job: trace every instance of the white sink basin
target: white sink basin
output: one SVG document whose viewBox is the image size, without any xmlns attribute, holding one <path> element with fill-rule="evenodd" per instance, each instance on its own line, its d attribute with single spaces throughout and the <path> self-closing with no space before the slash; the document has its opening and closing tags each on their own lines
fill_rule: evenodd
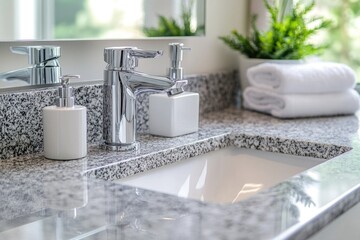
<svg viewBox="0 0 360 240">
<path fill-rule="evenodd" d="M 245 199 L 263 189 L 268 188 L 290 177 L 325 161 L 326 160 L 307 157 L 301 157 L 297 156 L 232 147 L 229 147 L 221 150 L 212 152 L 175 163 L 122 179 L 115 181 L 123 184 L 165 193 L 182 197 L 217 203 L 231 203 Z"/>
</svg>

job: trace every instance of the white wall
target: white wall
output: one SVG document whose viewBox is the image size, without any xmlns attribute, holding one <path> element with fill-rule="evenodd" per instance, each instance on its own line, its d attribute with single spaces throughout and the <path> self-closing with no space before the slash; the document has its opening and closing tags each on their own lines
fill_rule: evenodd
<svg viewBox="0 0 360 240">
<path fill-rule="evenodd" d="M 81 74 L 81 80 L 102 79 L 103 71 L 105 64 L 103 61 L 103 50 L 105 47 L 118 46 L 135 46 L 139 48 L 150 49 L 161 49 L 165 51 L 163 56 L 153 60 L 141 60 L 138 70 L 155 74 L 165 74 L 167 68 L 169 64 L 167 43 L 180 41 L 192 48 L 192 52 L 185 52 L 183 66 L 186 75 L 191 74 L 209 73 L 219 71 L 236 69 L 238 64 L 237 59 L 238 54 L 231 50 L 218 39 L 218 36 L 228 34 L 231 30 L 236 29 L 242 33 L 246 33 L 247 9 L 247 0 L 207 0 L 206 5 L 206 37 L 200 37 L 177 39 L 176 38 L 155 40 L 154 39 L 120 40 L 74 41 L 32 42 L 6 42 L 0 43 L 0 72 L 18 68 L 27 65 L 27 60 L 25 56 L 20 56 L 10 53 L 9 47 L 15 45 L 41 45 L 48 44 L 61 46 L 62 50 L 61 65 L 63 69 L 63 74 Z"/>
<path fill-rule="evenodd" d="M 9 39 L 8 36 L 13 37 L 15 36 L 15 27 L 14 29 L 15 24 L 14 13 L 15 5 L 15 1 L 1 0 L 0 1 L 0 39 Z"/>
</svg>

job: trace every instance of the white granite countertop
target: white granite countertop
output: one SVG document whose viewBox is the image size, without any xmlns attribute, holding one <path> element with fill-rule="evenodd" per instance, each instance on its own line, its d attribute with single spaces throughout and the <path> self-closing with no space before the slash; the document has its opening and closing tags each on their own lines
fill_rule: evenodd
<svg viewBox="0 0 360 240">
<path fill-rule="evenodd" d="M 278 238 L 305 239 L 355 204 L 360 201 L 360 140 L 358 116 L 343 116 L 328 118 L 318 118 L 291 120 L 281 120 L 257 113 L 230 108 L 221 112 L 208 113 L 202 118 L 200 132 L 172 139 L 151 136 L 144 134 L 139 135 L 140 150 L 130 152 L 108 152 L 95 145 L 91 147 L 88 155 L 85 159 L 70 161 L 50 161 L 37 154 L 0 161 L 0 239 L 20 239 L 24 232 L 33 236 L 47 236 L 43 239 L 70 239 L 80 235 L 87 239 L 267 239 Z M 117 179 L 231 145 L 268 151 L 331 159 L 319 165 L 271 188 L 263 191 L 246 200 L 231 204 L 221 204 L 207 203 L 112 183 L 111 180 Z M 313 204 L 304 204 L 303 198 L 309 199 Z"/>
</svg>

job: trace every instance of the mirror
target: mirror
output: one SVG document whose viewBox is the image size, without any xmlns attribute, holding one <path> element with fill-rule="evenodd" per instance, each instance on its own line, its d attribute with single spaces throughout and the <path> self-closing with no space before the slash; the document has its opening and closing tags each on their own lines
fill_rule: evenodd
<svg viewBox="0 0 360 240">
<path fill-rule="evenodd" d="M 205 0 L 90 0 L 0 0 L 0 41 L 37 40 L 94 39 L 143 38 L 149 36 L 155 37 L 170 36 L 182 36 L 203 35 L 205 27 Z M 166 31 L 163 28 L 169 27 Z M 191 31 L 186 31 L 189 27 Z"/>
<path fill-rule="evenodd" d="M 32 71 L 40 71 L 40 75 L 48 75 L 49 67 L 56 67 L 53 61 L 39 63 L 40 70 L 32 70 L 35 65 L 25 62 L 26 57 L 15 54 L 10 52 L 20 53 L 9 49 L 10 46 L 22 45 L 26 46 L 47 45 L 59 45 L 59 40 L 63 46 L 70 42 L 62 40 L 105 40 L 130 39 L 141 39 L 152 37 L 187 36 L 199 36 L 205 34 L 205 0 L 75 0 L 0 0 L 0 50 L 2 57 L 0 61 L 0 92 L 8 91 L 13 88 L 20 89 L 27 88 L 31 85 L 28 75 L 33 76 Z M 93 42 L 83 41 L 83 45 L 95 43 Z M 61 67 L 72 65 L 62 62 Z M 39 43 L 35 41 L 50 41 L 50 43 Z M 62 55 L 70 56 L 64 53 L 62 48 Z"/>
</svg>

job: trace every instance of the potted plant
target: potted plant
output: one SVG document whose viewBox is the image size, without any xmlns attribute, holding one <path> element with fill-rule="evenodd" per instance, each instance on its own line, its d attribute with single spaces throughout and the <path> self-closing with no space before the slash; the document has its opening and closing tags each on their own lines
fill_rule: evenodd
<svg viewBox="0 0 360 240">
<path fill-rule="evenodd" d="M 259 31 L 256 25 L 256 16 L 252 16 L 251 27 L 251 31 L 249 36 L 244 36 L 233 30 L 230 35 L 220 37 L 228 46 L 242 54 L 240 58 L 240 72 L 241 88 L 244 89 L 248 84 L 246 74 L 247 68 L 263 62 L 272 62 L 291 63 L 299 61 L 308 56 L 316 55 L 322 52 L 326 46 L 324 45 L 315 45 L 309 40 L 321 30 L 326 29 L 331 25 L 330 21 L 326 20 L 322 17 L 315 17 L 310 15 L 310 11 L 315 7 L 315 0 L 308 4 L 304 4 L 302 0 L 295 3 L 291 0 L 277 0 L 274 4 L 270 4 L 267 0 L 262 0 L 270 16 L 270 25 L 268 30 L 263 32 Z"/>
<path fill-rule="evenodd" d="M 168 18 L 162 15 L 158 16 L 158 27 L 144 28 L 143 30 L 144 34 L 148 37 L 156 37 L 187 36 L 196 36 L 204 34 L 205 29 L 203 25 L 198 26 L 194 29 L 192 26 L 191 21 L 193 17 L 192 13 L 195 1 L 194 0 L 190 0 L 187 6 L 183 0 L 181 6 L 181 19 L 180 23 L 173 18 Z"/>
</svg>

